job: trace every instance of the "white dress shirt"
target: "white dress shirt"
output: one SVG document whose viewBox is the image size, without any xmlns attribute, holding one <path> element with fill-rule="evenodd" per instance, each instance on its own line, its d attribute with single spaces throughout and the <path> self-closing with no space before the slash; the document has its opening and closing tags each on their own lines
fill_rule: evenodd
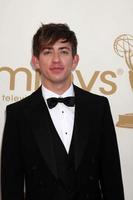
<svg viewBox="0 0 133 200">
<path fill-rule="evenodd" d="M 75 105 L 74 107 L 69 107 L 62 103 L 58 103 L 54 108 L 50 109 L 49 108 L 47 104 L 47 99 L 53 97 L 60 98 L 58 97 L 63 97 L 74 96 L 74 91 L 72 83 L 71 85 L 67 91 L 66 91 L 61 95 L 59 95 L 49 90 L 43 86 L 42 87 L 42 94 L 43 96 L 49 111 L 51 118 L 59 136 L 68 154 L 70 146 L 72 137 L 74 122 Z"/>
</svg>

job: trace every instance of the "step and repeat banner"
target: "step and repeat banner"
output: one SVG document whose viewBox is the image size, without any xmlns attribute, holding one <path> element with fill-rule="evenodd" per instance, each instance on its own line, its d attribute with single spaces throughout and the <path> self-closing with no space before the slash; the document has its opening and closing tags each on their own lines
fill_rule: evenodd
<svg viewBox="0 0 133 200">
<path fill-rule="evenodd" d="M 40 27 L 41 23 L 48 23 L 52 22 L 59 23 L 67 23 L 76 33 L 78 40 L 78 51 L 80 58 L 79 64 L 75 72 L 73 73 L 74 83 L 85 90 L 101 95 L 106 96 L 109 100 L 114 121 L 116 129 L 121 161 L 124 186 L 126 200 L 133 200 L 133 192 L 132 188 L 133 182 L 133 28 L 132 24 L 133 14 L 133 0 L 111 0 L 113 1 L 103 0 L 99 1 L 95 0 L 75 0 L 71 1 L 59 0 L 22 0 L 0 0 L 0 142 L 2 141 L 2 137 L 5 119 L 5 109 L 7 105 L 23 99 L 39 87 L 40 83 L 40 75 L 34 71 L 31 65 L 31 50 L 32 38 L 37 29 Z"/>
</svg>

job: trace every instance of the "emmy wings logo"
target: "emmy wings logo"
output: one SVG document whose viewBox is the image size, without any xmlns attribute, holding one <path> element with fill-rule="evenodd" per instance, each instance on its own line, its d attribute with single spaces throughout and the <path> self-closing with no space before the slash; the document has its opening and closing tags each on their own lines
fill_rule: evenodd
<svg viewBox="0 0 133 200">
<path fill-rule="evenodd" d="M 123 34 L 119 36 L 115 39 L 114 45 L 114 49 L 117 55 L 123 58 L 124 59 L 129 71 L 129 79 L 132 91 L 133 91 L 133 36 L 128 34 Z M 117 122 L 117 126 L 120 127 L 129 128 L 133 128 L 133 113 L 125 113 L 127 114 L 119 115 L 119 121 Z"/>
</svg>

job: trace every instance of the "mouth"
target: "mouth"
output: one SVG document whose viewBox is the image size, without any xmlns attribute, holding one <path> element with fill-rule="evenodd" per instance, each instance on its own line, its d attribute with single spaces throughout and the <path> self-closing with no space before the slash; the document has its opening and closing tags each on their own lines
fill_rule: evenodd
<svg viewBox="0 0 133 200">
<path fill-rule="evenodd" d="M 64 67 L 60 66 L 54 66 L 56 67 L 51 67 L 50 70 L 52 72 L 58 73 L 63 71 L 64 69 Z"/>
</svg>

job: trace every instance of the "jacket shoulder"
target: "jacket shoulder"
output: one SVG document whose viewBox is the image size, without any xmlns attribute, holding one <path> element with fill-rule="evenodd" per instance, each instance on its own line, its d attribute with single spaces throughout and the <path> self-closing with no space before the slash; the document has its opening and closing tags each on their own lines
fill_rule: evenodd
<svg viewBox="0 0 133 200">
<path fill-rule="evenodd" d="M 75 93 L 78 94 L 79 97 L 82 98 L 83 98 L 90 102 L 94 102 L 98 103 L 99 101 L 99 103 L 104 102 L 108 102 L 108 101 L 107 97 L 100 95 L 92 93 L 83 89 L 78 87 L 79 86 L 74 86 L 75 90 Z"/>
<path fill-rule="evenodd" d="M 42 96 L 41 93 L 41 87 L 38 88 L 38 89 L 28 96 L 21 100 L 17 102 L 10 104 L 7 106 L 7 110 L 9 110 L 22 109 L 30 106 L 35 103 L 37 103 L 39 98 Z"/>
</svg>

